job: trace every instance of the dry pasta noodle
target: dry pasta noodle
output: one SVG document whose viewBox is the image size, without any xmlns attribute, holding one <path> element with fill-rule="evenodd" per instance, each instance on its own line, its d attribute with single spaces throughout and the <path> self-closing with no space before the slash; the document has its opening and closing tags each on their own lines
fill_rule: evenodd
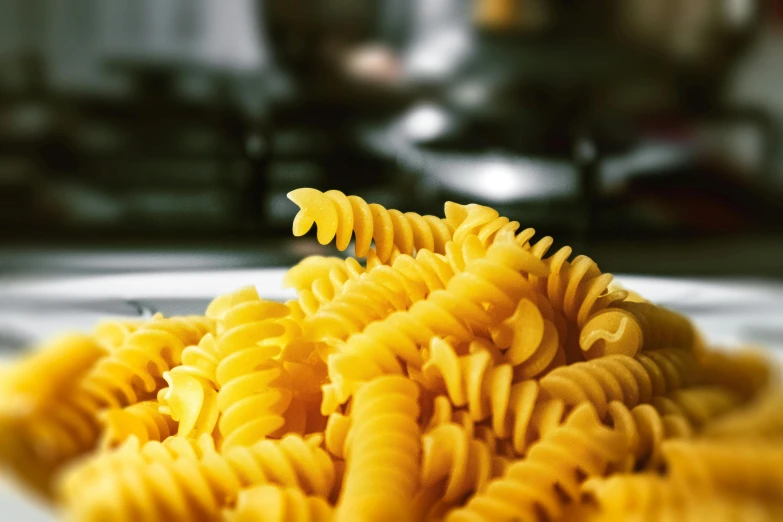
<svg viewBox="0 0 783 522">
<path fill-rule="evenodd" d="M 4 369 L 0 383 L 0 469 L 59 507 L 66 519 L 84 521 L 265 520 L 276 521 L 420 521 L 693 520 L 774 520 L 783 515 L 783 393 L 772 365 L 759 353 L 710 350 L 689 320 L 617 285 L 593 260 L 563 247 L 549 253 L 554 242 L 480 204 L 445 203 L 443 217 L 405 213 L 336 192 L 304 188 L 288 194 L 299 209 L 292 231 L 299 237 L 315 225 L 318 241 L 345 250 L 354 237 L 356 258 L 312 256 L 291 267 L 282 281 L 298 295 L 286 304 L 265 300 L 252 285 L 215 297 L 201 316 L 104 321 L 90 333 L 61 336 Z"/>
</svg>

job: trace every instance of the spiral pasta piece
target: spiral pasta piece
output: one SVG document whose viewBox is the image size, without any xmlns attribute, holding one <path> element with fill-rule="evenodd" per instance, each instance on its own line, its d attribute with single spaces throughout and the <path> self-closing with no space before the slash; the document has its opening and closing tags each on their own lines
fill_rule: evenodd
<svg viewBox="0 0 783 522">
<path fill-rule="evenodd" d="M 694 349 L 698 340 L 692 324 L 683 316 L 673 311 L 652 304 L 622 301 L 618 302 L 590 317 L 580 332 L 579 344 L 590 359 L 610 353 L 622 353 L 632 356 L 642 350 L 653 350 L 663 348 L 673 348 Z"/>
<path fill-rule="evenodd" d="M 186 347 L 182 353 L 182 364 L 164 373 L 163 377 L 170 386 L 158 392 L 158 400 L 162 413 L 169 415 L 179 423 L 178 435 L 185 437 L 192 436 L 198 437 L 202 434 L 213 432 L 218 421 L 217 386 L 216 370 L 219 360 L 218 348 L 214 336 L 207 333 L 197 345 Z"/>
<path fill-rule="evenodd" d="M 104 407 L 123 407 L 148 398 L 153 398 L 158 389 L 157 378 L 161 378 L 162 374 L 181 362 L 181 354 L 186 346 L 198 343 L 204 335 L 214 330 L 214 322 L 207 317 L 191 316 L 154 320 L 144 325 L 128 336 L 124 345 L 112 351 L 109 356 L 99 361 L 84 378 L 79 385 L 84 394 L 95 399 Z"/>
<path fill-rule="evenodd" d="M 579 255 L 569 262 L 568 260 L 573 250 L 567 246 L 560 249 L 545 260 L 550 270 L 548 277 L 543 278 L 535 274 L 530 278 L 531 283 L 542 293 L 546 295 L 556 310 L 561 311 L 567 319 L 575 323 L 581 328 L 591 316 L 611 305 L 624 300 L 627 296 L 627 291 L 610 287 L 613 280 L 612 274 L 602 273 L 594 261 L 587 256 Z M 552 238 L 547 236 L 541 239 L 528 248 L 538 259 L 543 259 L 553 242 Z"/>
<path fill-rule="evenodd" d="M 289 306 L 260 299 L 255 286 L 245 286 L 233 292 L 221 295 L 212 300 L 208 306 L 205 315 L 216 322 L 215 334 L 219 336 L 229 329 L 237 324 L 252 320 L 280 318 L 290 315 L 292 311 Z"/>
<path fill-rule="evenodd" d="M 611 307 L 600 311 L 590 317 L 580 331 L 579 336 L 579 345 L 587 359 L 594 359 L 610 355 L 616 355 L 620 354 L 634 357 L 641 351 L 644 341 L 644 334 L 640 324 L 631 313 L 621 309 Z"/>
<path fill-rule="evenodd" d="M 436 336 L 453 338 L 456 342 L 469 342 L 473 336 L 470 324 L 488 327 L 495 326 L 512 313 L 516 303 L 525 295 L 532 291 L 526 279 L 526 274 L 532 272 L 545 274 L 547 269 L 526 250 L 511 242 L 496 242 L 487 251 L 486 256 L 469 263 L 465 270 L 451 278 L 444 290 L 436 290 L 424 299 L 416 302 L 406 311 L 395 312 L 383 320 L 370 323 L 363 332 L 352 335 L 328 361 L 329 375 L 332 382 L 324 393 L 338 404 L 345 402 L 358 384 L 381 375 L 403 373 L 400 359 L 416 367 L 423 363 L 420 348 L 428 345 L 430 339 Z M 335 404 L 324 404 L 323 413 L 331 413 L 328 407 Z M 495 312 L 491 315 L 486 312 L 487 306 Z"/>
<path fill-rule="evenodd" d="M 422 438 L 422 458 L 421 487 L 426 488 L 438 488 L 439 494 L 438 511 L 455 504 L 469 494 L 483 490 L 490 480 L 501 475 L 510 464 L 510 460 L 496 454 L 493 444 L 495 440 L 486 441 L 475 438 L 471 428 L 452 423 L 444 423 L 438 425 L 426 433 Z"/>
<path fill-rule="evenodd" d="M 227 522 L 331 522 L 333 518 L 333 509 L 323 498 L 305 495 L 298 489 L 267 484 L 243 490 L 239 493 L 236 507 L 232 510 L 225 513 L 223 519 Z"/>
<path fill-rule="evenodd" d="M 263 484 L 275 484 L 325 498 L 329 495 L 334 485 L 334 469 L 327 454 L 318 447 L 318 439 L 312 443 L 294 435 L 288 435 L 277 441 L 263 441 L 252 446 L 232 448 L 221 455 L 216 452 L 209 436 L 190 441 L 174 437 L 162 443 L 150 442 L 139 448 L 138 440 L 133 438 L 114 452 L 98 455 L 69 469 L 59 481 L 58 491 L 67 512 L 75 521 L 110 520 L 116 521 L 217 520 L 221 511 L 235 502 L 240 490 Z"/>
<path fill-rule="evenodd" d="M 454 242 L 460 242 L 470 235 L 478 238 L 485 247 L 492 244 L 496 237 L 508 237 L 515 238 L 515 233 L 520 224 L 505 217 L 501 217 L 497 211 L 489 207 L 476 204 L 461 205 L 451 202 L 447 202 L 444 207 L 447 222 L 455 226 L 453 237 Z"/>
<path fill-rule="evenodd" d="M 622 436 L 601 424 L 594 409 L 587 403 L 576 408 L 569 416 L 566 422 L 532 447 L 526 457 L 511 464 L 503 476 L 490 482 L 484 491 L 473 496 L 464 507 L 451 512 L 446 518 L 448 522 L 490 520 L 554 520 L 561 516 L 564 506 L 564 499 L 575 499 L 579 496 L 583 477 L 600 476 L 609 464 L 620 459 L 623 454 Z"/>
<path fill-rule="evenodd" d="M 723 387 L 709 386 L 696 386 L 673 391 L 669 395 L 653 398 L 652 405 L 663 414 L 672 414 L 685 418 L 694 429 L 701 431 L 704 425 L 721 416 L 726 414 L 739 407 L 743 402 L 742 397 L 732 390 Z"/>
<path fill-rule="evenodd" d="M 619 474 L 604 478 L 591 478 L 584 484 L 584 494 L 587 499 L 586 508 L 581 514 L 580 520 L 593 521 L 622 522 L 626 521 L 643 522 L 677 521 L 683 522 L 707 520 L 725 522 L 738 521 L 771 522 L 783 516 L 783 502 L 762 502 L 755 498 L 736 495 L 730 492 L 718 493 L 667 478 L 651 474 L 627 475 Z"/>
<path fill-rule="evenodd" d="M 95 337 L 81 334 L 69 334 L 60 336 L 35 349 L 31 355 L 7 368 L 0 381 L 0 417 L 20 418 L 25 416 L 34 415 L 36 410 L 45 406 L 48 401 L 56 400 L 61 392 L 80 380 L 85 373 L 99 360 L 107 355 L 107 351 Z"/>
<path fill-rule="evenodd" d="M 340 413 L 336 412 L 329 415 L 324 434 L 324 441 L 327 451 L 335 457 L 340 459 L 344 458 L 345 452 L 345 444 L 351 425 L 351 418 Z"/>
<path fill-rule="evenodd" d="M 436 393 L 447 393 L 436 398 L 434 411 L 429 426 L 447 422 L 455 422 L 466 426 L 470 423 L 480 423 L 490 418 L 489 427 L 499 440 L 509 442 L 509 454 L 522 455 L 531 444 L 560 425 L 566 412 L 566 405 L 561 399 L 542 396 L 538 381 L 530 380 L 515 382 L 513 369 L 510 364 L 496 361 L 489 350 L 479 347 L 464 355 L 458 355 L 452 346 L 440 339 L 433 339 L 430 348 L 430 356 L 424 367 L 422 384 L 428 389 Z M 460 410 L 452 412 L 451 405 Z M 448 396 L 447 402 L 442 402 Z"/>
<path fill-rule="evenodd" d="M 783 447 L 779 444 L 758 442 L 754 444 L 745 444 L 734 441 L 715 441 L 703 440 L 671 440 L 664 443 L 662 448 L 669 475 L 675 479 L 694 486 L 752 496 L 779 502 L 783 499 Z"/>
<path fill-rule="evenodd" d="M 444 253 L 445 243 L 452 239 L 452 231 L 444 221 L 434 216 L 423 216 L 410 212 L 404 214 L 396 210 L 388 210 L 382 206 L 374 203 L 369 204 L 357 196 L 347 196 L 341 192 L 334 190 L 323 192 L 310 188 L 301 188 L 288 193 L 288 198 L 300 207 L 293 224 L 293 232 L 295 236 L 303 236 L 315 224 L 317 228 L 317 238 L 320 243 L 325 245 L 334 240 L 338 250 L 346 250 L 353 234 L 357 240 L 355 250 L 357 257 L 365 257 L 374 240 L 378 257 L 384 263 L 391 258 L 395 247 L 401 254 L 412 254 L 418 250 L 425 249 L 439 253 Z"/>
<path fill-rule="evenodd" d="M 654 396 L 664 395 L 682 387 L 695 383 L 699 379 L 696 372 L 697 364 L 693 356 L 681 350 L 660 350 L 641 353 L 636 359 L 623 355 L 614 355 L 561 367 L 553 370 L 541 379 L 541 387 L 548 396 L 561 399 L 571 407 L 583 402 L 589 402 L 594 406 L 602 418 L 606 415 L 608 403 L 616 399 L 629 407 L 644 403 L 649 403 Z"/>
<path fill-rule="evenodd" d="M 686 438 L 692 436 L 693 428 L 687 419 L 682 416 L 674 414 L 661 414 L 652 406 L 648 404 L 639 405 L 630 409 L 620 401 L 612 401 L 609 405 L 608 409 L 613 428 L 624 436 L 628 453 L 626 458 L 622 461 L 617 463 L 617 470 L 629 472 L 640 469 L 656 469 L 661 466 L 662 456 L 660 449 L 661 443 L 665 440 L 671 438 Z"/>
<path fill-rule="evenodd" d="M 642 303 L 623 301 L 613 305 L 632 314 L 640 324 L 643 332 L 643 350 L 653 350 L 661 348 L 673 348 L 694 349 L 699 341 L 693 324 L 684 316 L 674 311 L 649 303 Z"/>
<path fill-rule="evenodd" d="M 783 402 L 783 390 L 773 390 L 758 397 L 742 409 L 737 409 L 707 423 L 703 431 L 706 437 L 721 439 L 735 439 L 744 440 L 765 439 L 778 440 L 783 439 L 783 410 L 779 407 Z"/>
<path fill-rule="evenodd" d="M 310 339 L 314 340 L 333 339 L 344 340 L 351 334 L 360 332 L 369 324 L 374 321 L 382 320 L 395 311 L 406 310 L 415 302 L 425 298 L 434 290 L 443 289 L 454 273 L 447 260 L 442 256 L 426 250 L 420 250 L 415 257 L 404 255 L 398 256 L 391 266 L 382 265 L 366 273 L 357 279 L 346 284 L 342 294 L 320 308 L 304 325 Z"/>
<path fill-rule="evenodd" d="M 565 363 L 565 352 L 555 320 L 554 311 L 546 300 L 539 295 L 534 296 L 536 302 L 527 298 L 521 298 L 513 315 L 504 321 L 497 329 L 491 330 L 492 337 L 498 347 L 505 350 L 505 357 L 514 367 L 515 380 L 529 379 L 537 376 Z"/>
<path fill-rule="evenodd" d="M 772 367 L 767 356 L 761 353 L 751 350 L 745 350 L 733 352 L 728 352 L 712 350 L 700 357 L 705 383 L 725 387 L 733 390 L 740 394 L 744 399 L 749 400 L 763 393 L 773 380 Z"/>
<path fill-rule="evenodd" d="M 366 271 L 354 258 L 342 259 L 333 257 L 309 256 L 288 270 L 283 280 L 283 286 L 293 288 L 297 291 L 298 301 L 306 315 L 312 315 L 317 312 L 320 307 L 329 302 L 342 292 L 343 286 L 349 281 L 356 279 Z"/>
<path fill-rule="evenodd" d="M 401 376 L 384 376 L 367 383 L 357 392 L 352 405 L 353 422 L 346 443 L 346 472 L 341 496 L 337 506 L 336 520 L 410 520 L 411 501 L 418 487 L 421 440 L 417 419 L 419 415 L 419 391 L 414 383 Z"/>
<path fill-rule="evenodd" d="M 214 326 L 212 321 L 202 317 L 177 317 L 168 319 L 159 318 L 146 323 L 128 336 L 125 343 L 104 356 L 102 350 L 89 342 L 87 353 L 94 354 L 80 359 L 75 353 L 58 371 L 66 371 L 71 363 L 82 368 L 87 366 L 86 362 L 99 356 L 88 369 L 79 371 L 79 377 L 65 385 L 49 400 L 40 404 L 32 414 L 14 419 L 10 425 L 13 433 L 6 447 L 18 454 L 13 459 L 15 472 L 34 481 L 34 487 L 48 494 L 51 477 L 65 462 L 96 447 L 101 433 L 100 412 L 107 408 L 120 408 L 155 397 L 162 372 L 179 363 L 181 352 L 186 344 L 195 343 Z"/>
<path fill-rule="evenodd" d="M 258 302 L 257 312 L 246 317 L 240 313 L 236 321 L 228 322 L 229 328 L 217 339 L 220 361 L 216 375 L 220 389 L 217 395 L 217 405 L 221 415 L 218 425 L 225 447 L 239 444 L 246 445 L 255 443 L 284 427 L 286 420 L 284 416 L 292 402 L 293 392 L 289 379 L 282 362 L 277 359 L 284 345 L 297 333 L 287 329 L 288 323 L 275 319 L 265 319 L 264 308 L 276 307 L 277 303 Z"/>
<path fill-rule="evenodd" d="M 140 327 L 151 320 L 157 320 L 163 318 L 162 314 L 157 313 L 150 319 L 121 319 L 117 318 L 100 321 L 93 330 L 93 336 L 109 350 L 122 346 L 125 342 L 128 336 L 134 332 Z"/>
<path fill-rule="evenodd" d="M 142 444 L 151 441 L 161 441 L 177 433 L 177 423 L 169 416 L 159 412 L 159 404 L 155 401 L 145 401 L 122 408 L 108 409 L 100 414 L 103 425 L 102 447 L 106 448 L 115 447 L 134 435 Z"/>
</svg>

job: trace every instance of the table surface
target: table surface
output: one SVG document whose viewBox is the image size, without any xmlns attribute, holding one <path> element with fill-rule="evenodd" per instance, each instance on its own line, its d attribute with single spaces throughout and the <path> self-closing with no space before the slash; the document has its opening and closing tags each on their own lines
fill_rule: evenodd
<svg viewBox="0 0 783 522">
<path fill-rule="evenodd" d="M 213 297 L 251 284 L 257 287 L 260 295 L 271 299 L 284 300 L 292 297 L 294 292 L 282 288 L 283 268 L 193 271 L 88 276 L 34 277 L 0 281 L 0 362 L 9 360 L 27 346 L 65 330 L 88 331 L 98 320 L 109 317 L 145 317 L 159 311 L 167 315 L 201 313 Z M 701 330 L 711 344 L 727 349 L 750 345 L 762 347 L 783 363 L 783 284 L 775 282 L 732 280 L 707 280 L 626 276 L 615 277 L 622 286 L 635 291 L 652 301 L 688 315 Z M 9 520 L 42 522 L 54 520 L 54 515 L 8 481 L 0 478 L 0 512 Z"/>
</svg>

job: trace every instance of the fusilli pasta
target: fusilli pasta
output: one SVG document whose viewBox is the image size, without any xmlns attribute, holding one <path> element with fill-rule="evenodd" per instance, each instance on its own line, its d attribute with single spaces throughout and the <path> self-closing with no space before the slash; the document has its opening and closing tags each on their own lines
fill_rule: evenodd
<svg viewBox="0 0 783 522">
<path fill-rule="evenodd" d="M 344 251 L 355 236 L 357 254 L 367 261 L 313 256 L 291 268 L 282 281 L 298 295 L 284 303 L 262 299 L 253 285 L 214 298 L 202 316 L 104 321 L 91 334 L 65 336 L 0 373 L 0 467 L 56 502 L 67 519 L 75 521 L 263 520 L 294 521 L 398 521 L 713 520 L 771 521 L 783 518 L 783 419 L 779 377 L 762 355 L 711 351 L 687 319 L 620 287 L 591 260 L 564 247 L 548 255 L 554 239 L 547 236 L 533 242 L 535 232 L 483 205 L 446 203 L 443 218 L 398 212 L 340 192 L 299 189 L 288 195 L 299 207 L 293 231 L 300 236 L 316 225 L 318 240 Z"/>
</svg>

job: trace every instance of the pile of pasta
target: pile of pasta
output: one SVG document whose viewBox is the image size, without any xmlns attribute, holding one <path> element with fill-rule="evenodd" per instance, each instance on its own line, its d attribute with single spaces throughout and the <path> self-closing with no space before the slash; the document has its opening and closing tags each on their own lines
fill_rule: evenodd
<svg viewBox="0 0 783 522">
<path fill-rule="evenodd" d="M 634 520 L 783 520 L 783 396 L 773 368 L 759 353 L 708 349 L 688 320 L 619 287 L 589 258 L 564 247 L 553 251 L 550 236 L 534 240 L 534 233 L 483 205 L 446 203 L 444 217 L 402 213 L 338 192 L 301 188 L 288 195 L 300 208 L 292 230 L 299 237 L 316 225 L 318 241 L 345 250 L 353 243 L 356 257 L 308 257 L 288 271 L 284 281 L 298 296 L 285 303 L 264 300 L 253 285 L 216 297 L 201 316 L 105 321 L 91 333 L 64 335 L 4 371 L 0 385 L 0 460 L 5 470 L 52 502 L 67 520 L 386 521 L 415 520 L 479 521 Z"/>
</svg>

